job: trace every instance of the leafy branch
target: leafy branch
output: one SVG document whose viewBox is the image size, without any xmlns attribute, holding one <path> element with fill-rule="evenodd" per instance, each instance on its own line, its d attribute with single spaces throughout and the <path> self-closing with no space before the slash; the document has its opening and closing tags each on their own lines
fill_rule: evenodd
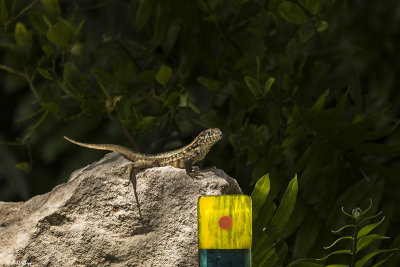
<svg viewBox="0 0 400 267">
<path fill-rule="evenodd" d="M 331 230 L 332 233 L 337 234 L 342 233 L 346 229 L 351 229 L 351 234 L 342 236 L 336 239 L 331 245 L 324 247 L 324 249 L 331 249 L 344 240 L 351 240 L 351 247 L 347 249 L 338 249 L 321 258 L 315 259 L 301 259 L 291 263 L 289 267 L 307 266 L 305 264 L 309 264 L 308 266 L 325 266 L 315 263 L 320 261 L 324 261 L 334 255 L 348 255 L 349 257 L 348 264 L 326 265 L 329 266 L 356 267 L 362 267 L 375 256 L 385 253 L 390 253 L 387 257 L 375 263 L 372 267 L 376 267 L 380 266 L 389 260 L 389 258 L 393 256 L 394 252 L 398 250 L 398 248 L 386 249 L 380 249 L 367 253 L 368 254 L 363 253 L 369 245 L 378 240 L 388 239 L 389 237 L 377 234 L 370 234 L 372 230 L 379 226 L 385 219 L 385 215 L 378 221 L 370 224 L 364 225 L 366 221 L 379 217 L 383 213 L 381 212 L 371 216 L 366 216 L 367 212 L 372 208 L 372 201 L 370 198 L 370 206 L 363 211 L 360 207 L 353 209 L 351 213 L 346 212 L 342 206 L 342 211 L 344 215 L 351 218 L 353 222 L 344 226 L 337 230 Z"/>
<path fill-rule="evenodd" d="M 25 68 L 25 73 L 14 69 L 6 65 L 2 64 L 0 64 L 0 69 L 1 69 L 8 72 L 18 76 L 26 80 L 28 84 L 28 85 L 35 97 L 39 104 L 41 101 L 41 100 L 37 90 L 33 84 L 33 82 L 31 78 L 28 74 L 26 69 Z"/>
</svg>

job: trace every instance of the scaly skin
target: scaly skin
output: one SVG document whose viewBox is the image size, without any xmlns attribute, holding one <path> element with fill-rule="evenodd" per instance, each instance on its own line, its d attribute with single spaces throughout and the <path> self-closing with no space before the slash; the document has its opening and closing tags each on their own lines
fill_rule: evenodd
<svg viewBox="0 0 400 267">
<path fill-rule="evenodd" d="M 141 170 L 146 168 L 168 166 L 185 169 L 188 175 L 194 178 L 199 174 L 192 171 L 192 166 L 202 161 L 211 148 L 222 136 L 222 132 L 217 128 L 203 130 L 191 143 L 184 147 L 173 151 L 156 154 L 146 154 L 136 153 L 125 147 L 112 144 L 92 144 L 79 142 L 64 136 L 64 138 L 73 143 L 80 146 L 95 149 L 111 151 L 117 152 L 123 155 L 127 159 L 132 162 L 133 171 Z"/>
</svg>

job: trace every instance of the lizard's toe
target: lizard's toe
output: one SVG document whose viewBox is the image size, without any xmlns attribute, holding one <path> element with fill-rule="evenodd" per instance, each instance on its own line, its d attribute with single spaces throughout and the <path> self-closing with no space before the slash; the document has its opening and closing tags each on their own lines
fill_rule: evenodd
<svg viewBox="0 0 400 267">
<path fill-rule="evenodd" d="M 187 174 L 193 179 L 196 179 L 197 180 L 201 178 L 204 178 L 204 174 L 202 172 L 198 171 L 194 171 L 190 173 Z"/>
</svg>

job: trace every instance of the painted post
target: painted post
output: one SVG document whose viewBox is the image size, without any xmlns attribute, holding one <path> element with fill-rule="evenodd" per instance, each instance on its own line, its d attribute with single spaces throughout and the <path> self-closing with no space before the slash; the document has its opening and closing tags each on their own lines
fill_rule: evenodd
<svg viewBox="0 0 400 267">
<path fill-rule="evenodd" d="M 223 267 L 227 266 L 238 267 L 251 267 L 251 261 L 252 225 L 252 209 L 250 196 L 242 195 L 220 195 L 216 196 L 204 196 L 199 198 L 198 203 L 198 235 L 199 257 L 199 267 Z"/>
</svg>

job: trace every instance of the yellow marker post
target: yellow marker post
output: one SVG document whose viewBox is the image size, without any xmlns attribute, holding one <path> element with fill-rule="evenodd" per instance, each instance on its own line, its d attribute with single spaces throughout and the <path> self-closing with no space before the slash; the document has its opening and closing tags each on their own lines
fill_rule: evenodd
<svg viewBox="0 0 400 267">
<path fill-rule="evenodd" d="M 225 266 L 250 267 L 251 244 L 252 242 L 252 209 L 250 196 L 242 195 L 221 195 L 217 196 L 204 196 L 199 198 L 198 205 L 198 233 L 199 255 L 199 267 L 212 266 Z"/>
</svg>

